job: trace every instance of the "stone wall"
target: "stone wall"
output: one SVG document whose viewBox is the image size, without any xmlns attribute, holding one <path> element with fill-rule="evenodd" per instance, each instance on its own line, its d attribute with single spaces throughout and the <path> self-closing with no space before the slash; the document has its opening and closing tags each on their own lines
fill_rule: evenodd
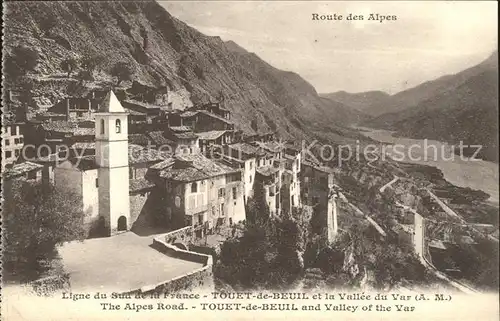
<svg viewBox="0 0 500 321">
<path fill-rule="evenodd" d="M 142 213 L 149 195 L 149 193 L 144 193 L 146 194 L 137 194 L 131 195 L 129 196 L 130 206 L 130 226 L 132 226 L 135 222 L 141 213 Z"/>
<path fill-rule="evenodd" d="M 165 242 L 170 244 L 177 243 L 183 243 L 187 245 L 192 241 L 193 235 L 193 228 L 192 226 L 188 226 L 168 233 L 167 233 L 161 237 Z"/>
<path fill-rule="evenodd" d="M 203 267 L 197 269 L 173 279 L 167 280 L 161 283 L 152 285 L 148 285 L 134 291 L 128 292 L 133 294 L 138 293 L 143 293 L 147 294 L 154 293 L 170 293 L 180 291 L 207 290 L 210 291 L 214 291 L 213 270 L 213 261 L 212 256 L 179 249 L 175 246 L 169 244 L 163 240 L 164 236 L 153 239 L 153 248 L 165 254 L 179 259 L 191 261 L 203 264 Z"/>
</svg>

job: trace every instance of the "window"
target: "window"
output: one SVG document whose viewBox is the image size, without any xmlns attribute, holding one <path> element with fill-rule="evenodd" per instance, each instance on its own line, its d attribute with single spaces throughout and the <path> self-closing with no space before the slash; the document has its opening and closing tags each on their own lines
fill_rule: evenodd
<svg viewBox="0 0 500 321">
<path fill-rule="evenodd" d="M 29 173 L 28 171 L 27 178 L 30 179 L 35 179 L 37 178 L 37 174 L 36 171 L 30 171 Z"/>
<path fill-rule="evenodd" d="M 250 161 L 250 169 L 254 168 L 253 167 L 253 161 Z"/>
<path fill-rule="evenodd" d="M 99 186 L 98 182 L 98 178 L 96 178 L 95 181 L 95 187 L 98 188 Z"/>
<path fill-rule="evenodd" d="M 252 183 L 252 175 L 250 175 L 249 180 L 250 183 Z"/>
<path fill-rule="evenodd" d="M 220 204 L 220 212 L 221 216 L 224 216 L 225 215 L 224 210 L 224 204 Z"/>
<path fill-rule="evenodd" d="M 115 125 L 116 129 L 116 133 L 121 133 L 121 121 L 120 119 L 116 119 Z"/>
<path fill-rule="evenodd" d="M 100 122 L 100 132 L 101 134 L 105 134 L 105 124 L 104 119 L 101 119 Z"/>
<path fill-rule="evenodd" d="M 5 146 L 9 146 L 10 144 L 10 139 L 5 139 Z"/>
<path fill-rule="evenodd" d="M 23 137 L 20 137 L 19 139 L 19 143 L 22 143 L 20 144 L 24 143 Z"/>
<path fill-rule="evenodd" d="M 224 188 L 220 188 L 219 191 L 218 195 L 220 196 L 218 197 L 224 197 L 225 193 L 225 192 Z"/>
<path fill-rule="evenodd" d="M 12 156 L 12 152 L 11 151 L 7 151 L 6 150 L 5 155 L 6 158 L 10 158 Z"/>
<path fill-rule="evenodd" d="M 17 138 L 14 139 L 14 144 L 19 144 L 19 139 Z"/>
<path fill-rule="evenodd" d="M 235 187 L 234 186 L 232 190 L 233 196 L 233 200 L 236 200 L 237 198 L 237 188 Z"/>
<path fill-rule="evenodd" d="M 193 182 L 191 185 L 191 193 L 197 193 L 197 182 Z"/>
<path fill-rule="evenodd" d="M 15 152 L 15 156 L 18 157 L 19 157 L 20 153 L 20 150 L 16 149 Z"/>
<path fill-rule="evenodd" d="M 11 134 L 12 136 L 17 135 L 18 127 L 19 126 L 12 126 L 11 129 Z"/>
</svg>

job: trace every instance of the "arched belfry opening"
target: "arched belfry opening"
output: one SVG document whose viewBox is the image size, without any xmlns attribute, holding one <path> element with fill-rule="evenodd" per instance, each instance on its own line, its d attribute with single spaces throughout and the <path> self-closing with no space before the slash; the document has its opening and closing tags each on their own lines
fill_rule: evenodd
<svg viewBox="0 0 500 321">
<path fill-rule="evenodd" d="M 115 125 L 116 131 L 116 133 L 121 133 L 121 121 L 120 119 L 116 119 Z"/>
</svg>

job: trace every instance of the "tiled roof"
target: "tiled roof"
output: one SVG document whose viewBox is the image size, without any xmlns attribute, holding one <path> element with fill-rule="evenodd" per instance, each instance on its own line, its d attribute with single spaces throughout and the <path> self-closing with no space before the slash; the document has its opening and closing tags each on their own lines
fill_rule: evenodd
<svg viewBox="0 0 500 321">
<path fill-rule="evenodd" d="M 198 112 L 201 113 L 213 118 L 217 119 L 228 124 L 233 124 L 233 122 L 227 119 L 217 115 L 209 112 L 207 111 L 206 111 L 203 110 Z"/>
<path fill-rule="evenodd" d="M 129 144 L 128 147 L 128 156 L 130 165 L 143 163 L 158 162 L 170 157 L 166 152 L 160 152 L 154 149 L 147 149 L 139 145 Z"/>
<path fill-rule="evenodd" d="M 160 173 L 160 177 L 178 181 L 182 181 L 186 182 L 200 180 L 209 178 L 210 176 L 205 173 L 204 172 L 192 167 L 187 167 L 189 168 L 177 169 L 174 168 L 165 170 Z"/>
<path fill-rule="evenodd" d="M 73 135 L 78 136 L 95 136 L 95 128 L 77 128 L 73 131 Z"/>
<path fill-rule="evenodd" d="M 173 167 L 161 171 L 160 177 L 180 181 L 194 181 L 227 174 L 238 172 L 241 170 L 232 168 L 230 166 L 211 160 L 200 154 L 194 154 L 192 155 L 175 156 L 175 163 Z"/>
<path fill-rule="evenodd" d="M 130 179 L 129 182 L 129 192 L 137 192 L 149 190 L 155 186 L 155 184 L 151 182 L 144 178 L 141 178 L 137 179 Z"/>
<path fill-rule="evenodd" d="M 187 111 L 183 112 L 180 116 L 180 117 L 185 118 L 191 117 L 199 113 L 199 111 Z"/>
<path fill-rule="evenodd" d="M 37 170 L 41 170 L 43 169 L 43 165 L 38 164 L 31 162 L 27 161 L 19 164 L 14 164 L 11 168 L 7 169 L 2 173 L 2 177 L 5 179 L 14 178 L 22 175 L 29 172 Z"/>
<path fill-rule="evenodd" d="M 260 174 L 264 176 L 270 176 L 274 174 L 279 171 L 279 169 L 272 166 L 264 166 L 256 169 L 256 171 Z"/>
<path fill-rule="evenodd" d="M 78 124 L 74 122 L 62 121 L 54 121 L 50 122 L 45 122 L 41 124 L 41 126 L 44 130 L 49 131 L 68 132 L 73 132 L 78 126 Z"/>
<path fill-rule="evenodd" d="M 306 166 L 309 166 L 315 169 L 316 170 L 326 173 L 334 174 L 338 171 L 330 167 L 319 164 L 316 164 L 312 162 L 304 160 L 302 160 L 302 164 Z"/>
<path fill-rule="evenodd" d="M 178 139 L 197 139 L 198 137 L 195 133 L 191 132 L 185 132 L 181 133 L 175 133 L 172 135 Z"/>
<path fill-rule="evenodd" d="M 265 150 L 272 152 L 278 152 L 284 149 L 284 144 L 276 142 L 258 142 L 258 141 L 254 143 Z"/>
<path fill-rule="evenodd" d="M 59 121 L 54 121 L 50 122 L 45 122 L 40 125 L 46 131 L 50 131 L 67 133 L 71 133 L 76 136 L 91 136 L 95 135 L 95 127 L 79 127 L 79 122 Z"/>
<path fill-rule="evenodd" d="M 236 143 L 228 146 L 233 150 L 237 152 L 241 151 L 243 153 L 250 155 L 260 155 L 264 154 L 262 150 L 257 147 L 251 145 L 247 143 Z"/>
<path fill-rule="evenodd" d="M 222 136 L 227 131 L 219 131 L 213 130 L 215 131 L 201 132 L 195 134 L 201 139 L 206 140 L 214 140 Z"/>
<path fill-rule="evenodd" d="M 95 146 L 95 142 L 75 142 L 71 147 L 71 148 L 76 149 L 95 149 L 96 145 Z"/>
<path fill-rule="evenodd" d="M 174 144 L 175 142 L 165 137 L 162 131 L 154 131 L 148 133 L 149 136 L 157 146 L 170 145 Z"/>
<path fill-rule="evenodd" d="M 124 108 L 125 112 L 129 113 L 130 115 L 143 116 L 147 114 L 144 112 L 138 111 L 128 108 Z"/>
<path fill-rule="evenodd" d="M 168 158 L 164 160 L 149 167 L 149 168 L 157 170 L 161 170 L 166 168 L 172 166 L 175 162 L 173 158 Z"/>
<path fill-rule="evenodd" d="M 174 132 L 187 132 L 192 131 L 191 127 L 187 126 L 170 126 L 169 129 Z"/>
<path fill-rule="evenodd" d="M 147 136 L 144 134 L 129 134 L 128 136 L 128 140 L 130 144 L 141 145 L 146 146 L 144 145 L 148 145 L 149 140 Z"/>
</svg>

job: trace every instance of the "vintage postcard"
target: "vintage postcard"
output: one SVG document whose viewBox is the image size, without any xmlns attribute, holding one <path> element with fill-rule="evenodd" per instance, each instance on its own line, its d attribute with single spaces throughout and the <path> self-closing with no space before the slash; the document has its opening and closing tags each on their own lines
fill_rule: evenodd
<svg viewBox="0 0 500 321">
<path fill-rule="evenodd" d="M 1 320 L 333 320 L 499 320 L 498 50 L 498 3 L 493 1 L 126 1 L 5 1 L 3 7 L 1 175 L 2 181 L 2 249 Z"/>
</svg>

